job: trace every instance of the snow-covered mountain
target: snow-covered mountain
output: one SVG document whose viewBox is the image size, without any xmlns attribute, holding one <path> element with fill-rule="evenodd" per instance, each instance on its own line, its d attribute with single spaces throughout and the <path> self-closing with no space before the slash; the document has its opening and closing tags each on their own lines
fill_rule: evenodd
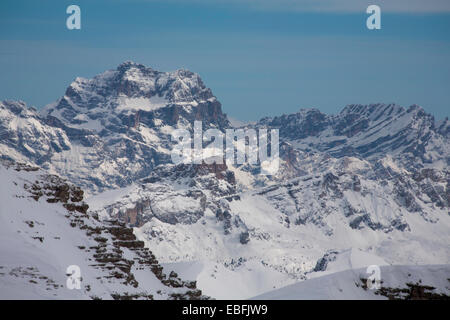
<svg viewBox="0 0 450 320">
<path fill-rule="evenodd" d="M 274 127 L 280 129 L 280 135 L 284 140 L 292 142 L 295 148 L 307 151 L 325 152 L 335 157 L 355 156 L 370 159 L 382 158 L 388 154 L 394 157 L 403 158 L 409 166 L 419 167 L 424 164 L 431 163 L 442 160 L 444 165 L 448 166 L 450 160 L 449 129 L 449 123 L 448 119 L 436 124 L 433 116 L 425 112 L 421 107 L 414 105 L 406 109 L 394 104 L 373 104 L 371 105 L 347 105 L 338 115 L 326 115 L 315 109 L 303 109 L 298 113 L 272 118 L 265 118 L 260 121 L 257 126 Z"/>
<path fill-rule="evenodd" d="M 171 162 L 170 156 L 171 144 L 170 133 L 175 128 L 183 128 L 192 129 L 192 122 L 196 119 L 202 119 L 206 129 L 212 127 L 222 129 L 229 125 L 228 118 L 221 112 L 221 105 L 204 84 L 198 75 L 186 70 L 178 70 L 174 72 L 159 72 L 136 63 L 126 62 L 118 66 L 116 70 L 110 70 L 91 79 L 76 78 L 67 89 L 65 95 L 54 103 L 45 107 L 40 113 L 21 102 L 3 102 L 0 106 L 0 121 L 2 157 L 14 160 L 30 161 L 52 172 L 60 174 L 90 192 L 97 192 L 113 188 L 124 187 L 136 180 L 148 176 L 154 167 L 159 164 Z"/>
<path fill-rule="evenodd" d="M 186 262 L 195 263 L 197 270 L 195 278 L 206 294 L 220 298 L 247 298 L 295 281 L 305 279 L 329 250 L 340 252 L 351 248 L 363 250 L 381 257 L 390 264 L 447 264 L 449 260 L 449 234 L 450 222 L 448 206 L 438 191 L 447 189 L 448 175 L 432 178 L 399 171 L 386 160 L 373 163 L 353 158 L 340 158 L 319 159 L 308 167 L 306 162 L 303 168 L 309 172 L 285 182 L 277 181 L 266 187 L 254 186 L 237 192 L 241 172 L 223 169 L 217 179 L 217 167 L 194 172 L 192 168 L 165 168 L 171 174 L 159 174 L 127 188 L 88 198 L 92 210 L 103 217 L 119 217 L 135 226 L 135 234 L 149 246 L 163 263 Z M 244 285 L 240 292 L 234 291 L 237 282 Z M 240 189 L 247 180 L 241 178 Z"/>
<path fill-rule="evenodd" d="M 99 217 L 100 222 L 118 219 L 134 229 L 134 233 L 155 255 L 162 264 L 174 270 L 184 279 L 195 280 L 205 294 L 217 298 L 249 298 L 295 282 L 313 277 L 316 272 L 344 271 L 333 268 L 326 261 L 349 252 L 365 252 L 364 257 L 375 256 L 388 265 L 450 265 L 450 171 L 450 131 L 448 118 L 438 123 L 418 105 L 405 108 L 393 104 L 349 105 L 336 115 L 326 115 L 315 109 L 304 109 L 294 114 L 262 119 L 255 123 L 230 122 L 218 101 L 197 74 L 184 70 L 160 72 L 131 61 L 90 79 L 77 78 L 68 88 L 64 96 L 39 112 L 21 102 L 5 101 L 0 104 L 0 158 L 37 167 L 67 180 L 87 191 L 88 215 Z M 231 127 L 280 129 L 280 170 L 273 176 L 259 175 L 258 165 L 194 164 L 173 165 L 169 154 L 173 146 L 170 134 L 176 127 L 193 131 L 193 120 L 202 120 L 204 129 L 215 128 L 221 131 Z"/>
</svg>

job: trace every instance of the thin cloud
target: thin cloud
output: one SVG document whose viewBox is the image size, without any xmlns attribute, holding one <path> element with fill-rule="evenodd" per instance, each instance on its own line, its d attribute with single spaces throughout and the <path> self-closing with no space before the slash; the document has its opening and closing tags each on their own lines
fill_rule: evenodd
<svg viewBox="0 0 450 320">
<path fill-rule="evenodd" d="M 364 11 L 370 5 L 374 4 L 380 6 L 383 12 L 408 13 L 433 13 L 450 12 L 450 0 L 282 0 L 277 2 L 292 6 L 292 8 L 298 11 L 318 11 L 341 12 L 359 12 Z M 254 0 L 253 2 L 264 2 L 264 0 Z"/>
<path fill-rule="evenodd" d="M 164 2 L 173 2 L 215 4 L 228 5 L 226 4 L 239 5 L 243 5 L 254 9 L 263 10 L 287 11 L 306 12 L 328 12 L 345 13 L 364 12 L 367 7 L 374 4 L 381 6 L 382 12 L 401 13 L 450 13 L 450 0 L 165 0 Z M 162 1 L 160 0 L 146 0 L 149 1 Z"/>
</svg>

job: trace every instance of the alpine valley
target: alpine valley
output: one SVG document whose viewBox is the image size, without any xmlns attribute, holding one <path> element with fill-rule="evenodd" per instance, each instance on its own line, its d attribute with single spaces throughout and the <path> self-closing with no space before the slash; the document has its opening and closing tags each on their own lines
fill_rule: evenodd
<svg viewBox="0 0 450 320">
<path fill-rule="evenodd" d="M 0 298 L 141 299 L 278 299 L 353 298 L 376 299 L 441 298 L 450 296 L 450 123 L 448 119 L 437 121 L 416 104 L 407 108 L 394 104 L 347 105 L 336 115 L 325 114 L 316 109 L 302 109 L 295 113 L 237 125 L 223 113 L 221 104 L 197 74 L 184 70 L 161 72 L 133 62 L 126 62 L 91 79 L 76 78 L 57 101 L 38 110 L 20 101 L 0 101 L 0 241 Z M 212 128 L 222 131 L 239 126 L 244 129 L 279 129 L 280 167 L 274 176 L 261 175 L 258 165 L 196 164 L 173 164 L 171 131 L 180 128 L 193 132 L 195 120 L 202 121 L 204 130 Z M 82 277 L 81 290 L 67 290 L 66 285 L 66 267 L 79 265 Z M 368 265 L 381 266 L 381 289 L 369 290 L 366 285 Z"/>
</svg>

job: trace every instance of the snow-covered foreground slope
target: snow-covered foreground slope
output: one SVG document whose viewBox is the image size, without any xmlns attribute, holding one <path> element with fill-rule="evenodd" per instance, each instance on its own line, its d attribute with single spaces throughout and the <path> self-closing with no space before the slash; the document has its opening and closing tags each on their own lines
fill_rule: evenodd
<svg viewBox="0 0 450 320">
<path fill-rule="evenodd" d="M 201 292 L 195 289 L 195 283 L 181 281 L 174 273 L 167 277 L 151 252 L 143 247 L 143 243 L 136 240 L 131 229 L 116 221 L 101 222 L 86 213 L 87 207 L 83 200 L 83 194 L 81 190 L 68 184 L 56 176 L 51 176 L 36 168 L 9 164 L 8 168 L 0 164 L 0 175 L 3 179 L 0 188 L 0 299 L 119 299 L 123 298 L 152 299 L 202 298 Z M 70 289 L 65 285 L 68 278 L 67 268 L 72 265 L 79 266 L 81 273 L 80 289 Z"/>
<path fill-rule="evenodd" d="M 244 261 L 236 261 L 235 265 L 231 268 L 226 265 L 206 261 L 199 261 L 170 263 L 162 264 L 169 269 L 174 270 L 184 279 L 195 279 L 204 292 L 219 299 L 247 299 L 258 293 L 272 292 L 273 288 L 282 288 L 289 283 L 295 283 L 296 281 L 289 277 L 285 273 L 276 271 L 256 260 Z M 326 271 L 319 271 L 306 274 L 305 279 L 310 279 L 332 273 L 334 273 L 349 269 L 356 269 L 375 264 L 380 266 L 387 265 L 384 260 L 372 254 L 365 253 L 359 250 L 351 249 L 334 254 L 336 259 L 327 262 Z"/>
<path fill-rule="evenodd" d="M 313 300 L 319 299 L 323 300 L 332 299 L 363 299 L 367 300 L 380 299 L 447 299 L 450 295 L 450 265 L 439 265 L 405 266 L 397 265 L 399 266 L 384 266 L 380 267 L 381 273 L 381 289 L 367 289 L 367 278 L 369 277 L 366 268 L 358 269 L 351 269 L 319 277 L 290 285 L 283 288 L 262 294 L 252 298 L 256 300 L 296 300 L 300 299 Z"/>
</svg>

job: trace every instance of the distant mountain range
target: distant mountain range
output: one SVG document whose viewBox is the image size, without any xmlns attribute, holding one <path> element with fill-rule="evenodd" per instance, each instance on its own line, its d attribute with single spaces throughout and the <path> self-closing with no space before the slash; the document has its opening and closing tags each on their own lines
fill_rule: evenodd
<svg viewBox="0 0 450 320">
<path fill-rule="evenodd" d="M 184 70 L 160 72 L 133 62 L 126 62 L 91 79 L 76 78 L 60 99 L 39 111 L 20 101 L 0 101 L 0 157 L 8 177 L 1 185 L 17 183 L 23 188 L 25 179 L 11 172 L 17 166 L 32 167 L 65 180 L 85 191 L 86 216 L 98 218 L 97 225 L 116 219 L 134 229 L 134 233 L 165 267 L 176 271 L 181 278 L 195 281 L 204 294 L 216 298 L 248 298 L 326 272 L 328 264 L 316 269 L 318 262 L 356 249 L 394 265 L 435 264 L 450 265 L 450 124 L 448 119 L 439 122 L 417 105 L 406 108 L 393 104 L 348 105 L 337 115 L 327 115 L 315 109 L 303 109 L 296 113 L 268 118 L 249 124 L 229 120 L 220 103 L 197 74 Z M 258 165 L 194 164 L 173 164 L 170 155 L 173 145 L 171 131 L 180 127 L 192 131 L 194 120 L 202 120 L 204 130 L 212 127 L 221 131 L 237 126 L 248 129 L 275 128 L 280 132 L 280 168 L 277 174 L 270 176 L 259 175 Z M 19 192 L 9 185 L 5 187 L 11 195 Z M 448 294 L 448 283 L 443 283 L 443 294 Z M 40 249 L 52 255 L 52 246 Z M 32 258 L 16 268 L 33 264 Z M 53 232 L 48 222 L 45 233 Z M 22 202 L 36 201 L 25 197 Z M 6 215 L 6 207 L 2 207 L 2 215 Z"/>
</svg>

